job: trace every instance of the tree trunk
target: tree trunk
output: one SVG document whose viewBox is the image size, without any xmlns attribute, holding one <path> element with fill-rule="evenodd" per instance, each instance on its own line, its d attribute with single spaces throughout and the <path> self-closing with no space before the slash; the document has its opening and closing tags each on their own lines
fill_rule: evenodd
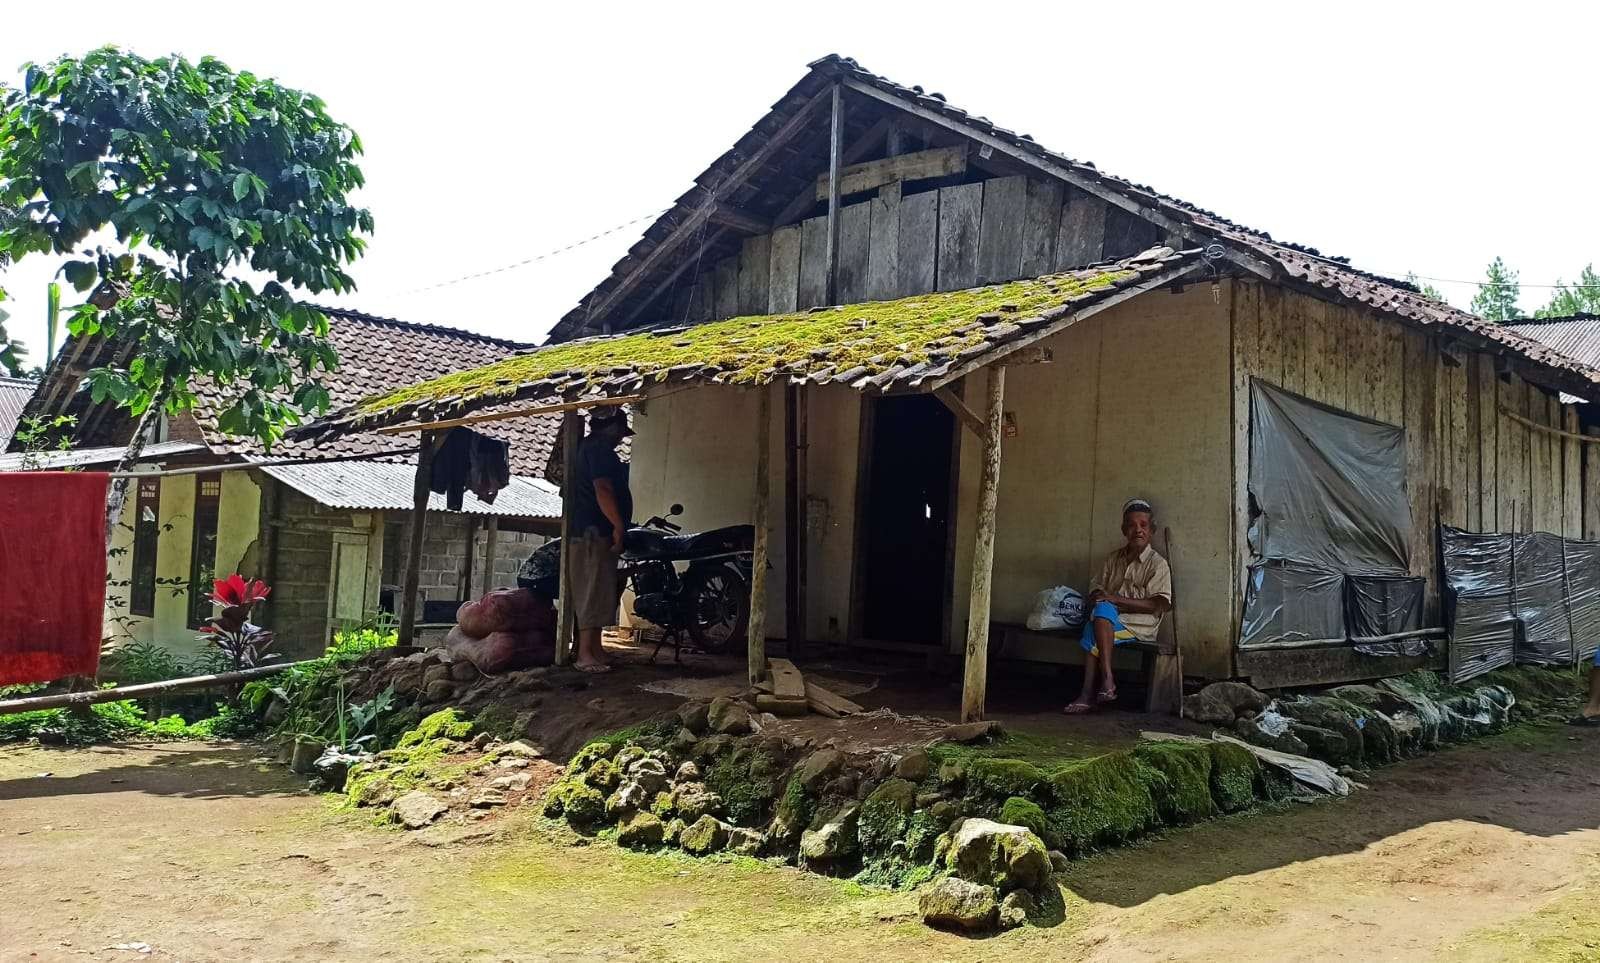
<svg viewBox="0 0 1600 963">
<path fill-rule="evenodd" d="M 164 382 L 153 396 L 150 404 L 137 421 L 133 434 L 113 471 L 117 473 L 126 472 L 142 453 L 154 418 L 159 416 L 171 387 Z M 109 489 L 106 516 L 106 538 L 108 550 L 111 546 L 115 529 L 120 520 L 130 479 L 123 477 L 113 477 Z"/>
</svg>

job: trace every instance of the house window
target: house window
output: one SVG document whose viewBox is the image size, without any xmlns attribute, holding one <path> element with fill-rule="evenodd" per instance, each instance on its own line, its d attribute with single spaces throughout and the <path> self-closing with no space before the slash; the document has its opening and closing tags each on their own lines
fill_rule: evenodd
<svg viewBox="0 0 1600 963">
<path fill-rule="evenodd" d="M 134 531 L 131 579 L 129 589 L 129 610 L 132 615 L 151 617 L 154 613 L 159 525 L 160 478 L 138 480 L 135 502 Z"/>
<path fill-rule="evenodd" d="M 213 616 L 213 606 L 210 599 L 216 575 L 215 571 L 221 480 L 220 475 L 198 475 L 196 479 L 196 487 L 189 586 L 189 628 L 200 628 Z"/>
</svg>

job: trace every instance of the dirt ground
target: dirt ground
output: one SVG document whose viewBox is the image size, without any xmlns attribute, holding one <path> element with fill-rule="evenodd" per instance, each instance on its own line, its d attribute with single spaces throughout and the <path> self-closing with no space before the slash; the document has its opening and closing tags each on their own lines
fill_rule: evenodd
<svg viewBox="0 0 1600 963">
<path fill-rule="evenodd" d="M 244 744 L 182 744 L 78 750 L 0 749 L 0 861 L 9 884 L 0 918 L 0 960 L 183 960 L 954 959 L 1163 960 L 1600 959 L 1600 734 L 1549 727 L 1522 730 L 1380 771 L 1351 799 L 1229 817 L 1077 863 L 1062 878 L 1069 916 L 1062 926 L 974 941 L 924 928 L 915 917 L 915 896 L 871 890 L 749 860 L 637 855 L 563 835 L 528 812 L 472 827 L 439 827 L 415 834 L 379 829 L 335 810 Z"/>
</svg>

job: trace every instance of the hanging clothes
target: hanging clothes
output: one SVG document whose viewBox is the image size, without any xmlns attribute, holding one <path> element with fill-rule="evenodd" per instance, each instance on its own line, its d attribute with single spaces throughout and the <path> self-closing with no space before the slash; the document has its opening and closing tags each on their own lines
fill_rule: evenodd
<svg viewBox="0 0 1600 963">
<path fill-rule="evenodd" d="M 432 492 L 445 495 L 447 510 L 462 511 L 465 491 L 471 490 L 484 504 L 493 504 L 499 490 L 510 484 L 509 443 L 479 433 L 459 425 L 448 432 L 433 459 L 430 487 Z"/>
<path fill-rule="evenodd" d="M 76 472 L 0 473 L 0 685 L 53 681 L 75 675 L 94 676 L 98 669 L 107 580 L 106 507 L 109 476 L 104 473 Z"/>
</svg>

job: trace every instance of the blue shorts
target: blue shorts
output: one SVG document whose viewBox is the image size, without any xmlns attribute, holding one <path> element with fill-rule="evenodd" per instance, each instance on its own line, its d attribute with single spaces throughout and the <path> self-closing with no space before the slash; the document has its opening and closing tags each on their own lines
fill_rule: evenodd
<svg viewBox="0 0 1600 963">
<path fill-rule="evenodd" d="M 1114 645 L 1136 640 L 1137 636 L 1121 622 L 1119 611 L 1112 603 L 1101 601 L 1096 603 L 1085 623 L 1080 643 L 1085 651 L 1092 654 L 1098 653 L 1093 624 L 1095 620 L 1104 620 L 1111 624 Z"/>
</svg>

